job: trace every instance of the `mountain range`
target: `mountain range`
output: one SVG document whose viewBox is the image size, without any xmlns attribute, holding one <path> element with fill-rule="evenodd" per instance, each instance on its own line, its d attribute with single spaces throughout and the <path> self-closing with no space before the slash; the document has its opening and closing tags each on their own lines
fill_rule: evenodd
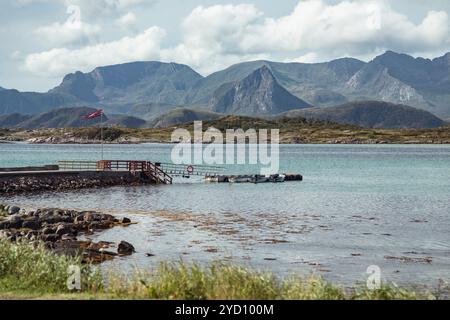
<svg viewBox="0 0 450 320">
<path fill-rule="evenodd" d="M 325 108 L 317 108 L 295 109 L 275 115 L 248 118 L 256 123 L 262 120 L 296 120 L 300 121 L 313 120 L 328 123 L 335 123 L 353 125 L 368 128 L 400 129 L 407 128 L 425 129 L 442 127 L 448 124 L 442 120 L 426 111 L 402 105 L 395 105 L 390 103 L 377 101 L 364 101 L 347 103 L 340 106 Z M 100 126 L 100 119 L 86 120 L 82 117 L 93 112 L 97 109 L 82 107 L 73 107 L 71 108 L 60 108 L 36 115 L 25 115 L 17 113 L 6 115 L 0 115 L 0 128 L 25 129 L 52 128 L 74 128 L 96 126 Z M 213 121 L 227 117 L 227 114 L 198 109 L 176 108 L 165 114 L 151 120 L 147 120 L 134 116 L 115 114 L 105 114 L 103 125 L 108 127 L 115 126 L 130 128 L 165 128 L 190 123 L 197 120 L 206 121 Z"/>
<path fill-rule="evenodd" d="M 344 58 L 322 63 L 309 64 L 303 63 L 285 63 L 266 61 L 254 61 L 237 64 L 204 77 L 188 66 L 174 63 L 150 62 L 135 62 L 110 66 L 99 67 L 88 73 L 77 72 L 66 75 L 60 85 L 45 93 L 23 92 L 13 89 L 0 88 L 0 115 L 20 114 L 33 116 L 59 108 L 78 107 L 103 108 L 110 114 L 122 115 L 120 122 L 127 116 L 134 116 L 150 123 L 170 112 L 181 108 L 228 114 L 255 116 L 270 116 L 294 110 L 314 107 L 323 109 L 357 101 L 383 101 L 398 105 L 405 105 L 430 112 L 439 117 L 450 118 L 450 53 L 435 59 L 414 58 L 408 55 L 388 51 L 369 62 L 351 58 Z"/>
<path fill-rule="evenodd" d="M 378 128 L 401 129 L 411 128 L 418 129 L 443 127 L 447 122 L 426 111 L 402 105 L 398 105 L 380 101 L 360 101 L 345 104 L 337 107 L 321 108 L 315 108 L 299 110 L 293 110 L 277 116 L 276 118 L 300 118 L 313 119 L 323 121 L 327 121 L 344 124 L 350 124 L 368 128 Z"/>
</svg>

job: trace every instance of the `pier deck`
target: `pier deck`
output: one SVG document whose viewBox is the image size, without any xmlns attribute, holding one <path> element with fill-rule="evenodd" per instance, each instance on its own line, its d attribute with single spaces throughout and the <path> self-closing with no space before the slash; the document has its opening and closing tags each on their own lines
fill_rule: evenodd
<svg viewBox="0 0 450 320">
<path fill-rule="evenodd" d="M 55 191 L 64 190 L 122 185 L 157 184 L 173 184 L 173 176 L 180 176 L 186 178 L 193 176 L 203 176 L 207 182 L 265 183 L 270 182 L 303 181 L 303 176 L 299 174 L 286 174 L 267 177 L 256 175 L 223 175 L 224 168 L 211 166 L 177 165 L 165 163 L 155 163 L 147 161 L 122 160 L 83 161 L 73 160 L 61 161 L 56 165 L 38 167 L 0 168 L 0 193 L 12 194 L 30 191 L 38 191 L 51 190 Z"/>
</svg>

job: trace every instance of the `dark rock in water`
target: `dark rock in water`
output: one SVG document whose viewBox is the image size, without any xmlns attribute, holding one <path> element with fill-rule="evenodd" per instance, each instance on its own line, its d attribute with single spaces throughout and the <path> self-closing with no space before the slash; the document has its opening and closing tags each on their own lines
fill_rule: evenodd
<svg viewBox="0 0 450 320">
<path fill-rule="evenodd" d="M 81 215 L 76 216 L 74 220 L 74 223 L 80 223 L 84 222 L 84 214 L 79 214 Z"/>
<path fill-rule="evenodd" d="M 103 230 L 110 229 L 112 226 L 112 222 L 106 221 L 105 222 L 99 221 L 95 221 L 90 224 L 89 229 L 94 230 Z"/>
<path fill-rule="evenodd" d="M 60 236 L 73 233 L 73 229 L 71 225 L 67 224 L 61 224 L 57 226 L 55 233 L 59 235 Z"/>
<path fill-rule="evenodd" d="M 17 214 L 20 210 L 20 208 L 16 206 L 11 206 L 8 211 L 8 214 L 12 215 Z"/>
<path fill-rule="evenodd" d="M 125 217 L 123 217 L 120 222 L 123 224 L 127 224 L 131 223 L 131 220 L 129 218 Z"/>
<path fill-rule="evenodd" d="M 130 255 L 134 253 L 135 251 L 135 250 L 134 246 L 129 243 L 125 241 L 121 241 L 118 247 L 118 253 L 124 255 Z"/>
</svg>

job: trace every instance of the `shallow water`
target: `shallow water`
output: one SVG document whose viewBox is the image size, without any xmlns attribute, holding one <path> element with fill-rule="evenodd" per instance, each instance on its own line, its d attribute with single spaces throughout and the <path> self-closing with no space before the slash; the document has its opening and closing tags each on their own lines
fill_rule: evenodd
<svg viewBox="0 0 450 320">
<path fill-rule="evenodd" d="M 398 283 L 436 285 L 440 279 L 450 280 L 450 146 L 409 146 L 287 145 L 280 147 L 281 172 L 302 173 L 305 181 L 279 184 L 207 184 L 197 179 L 179 179 L 171 186 L 119 187 L 71 192 L 31 195 L 6 198 L 0 196 L 0 201 L 33 207 L 45 206 L 79 209 L 92 209 L 128 216 L 139 223 L 130 227 L 113 229 L 94 237 L 113 241 L 127 240 L 135 245 L 137 253 L 129 258 L 118 259 L 110 264 L 122 267 L 150 267 L 163 260 L 209 261 L 213 259 L 227 259 L 259 269 L 272 270 L 282 275 L 318 273 L 329 279 L 345 284 L 367 280 L 366 268 L 371 265 L 380 266 L 383 280 Z M 65 159 L 98 160 L 98 145 L 48 145 L 2 144 L 0 148 L 0 167 L 48 164 Z M 169 162 L 172 145 L 149 145 L 109 145 L 105 147 L 105 159 L 136 159 Z M 228 166 L 227 172 L 256 173 L 257 168 L 253 166 Z M 406 262 L 396 259 L 402 257 L 418 259 Z M 419 259 L 432 257 L 431 264 Z M 153 253 L 155 257 L 147 257 L 146 253 Z"/>
</svg>

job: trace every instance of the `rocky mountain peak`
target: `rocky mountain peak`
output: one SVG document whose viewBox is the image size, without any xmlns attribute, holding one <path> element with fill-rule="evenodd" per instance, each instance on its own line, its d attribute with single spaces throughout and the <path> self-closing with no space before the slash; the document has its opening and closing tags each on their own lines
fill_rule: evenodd
<svg viewBox="0 0 450 320">
<path fill-rule="evenodd" d="M 309 104 L 293 95 L 280 85 L 267 65 L 263 65 L 241 81 L 222 85 L 215 93 L 210 103 L 210 107 L 213 111 L 228 114 L 252 115 L 257 114 L 275 114 L 290 110 L 310 107 Z"/>
</svg>

